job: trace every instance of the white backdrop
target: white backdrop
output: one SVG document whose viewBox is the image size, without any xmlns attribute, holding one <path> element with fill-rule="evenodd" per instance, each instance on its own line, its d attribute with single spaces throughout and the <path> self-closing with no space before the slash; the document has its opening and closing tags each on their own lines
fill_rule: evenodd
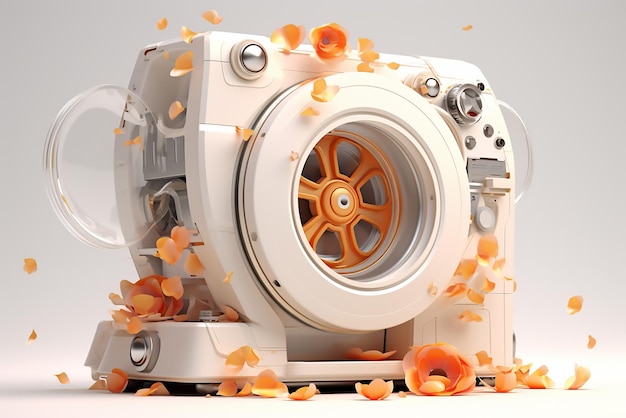
<svg viewBox="0 0 626 418">
<path fill-rule="evenodd" d="M 200 14 L 210 8 L 216 9 L 225 17 L 218 30 L 268 35 L 286 23 L 302 24 L 308 28 L 335 21 L 348 29 L 354 46 L 358 37 L 370 37 L 381 52 L 463 59 L 481 67 L 498 97 L 516 108 L 529 128 L 534 152 L 533 184 L 516 209 L 516 277 L 519 287 L 516 295 L 515 316 L 519 358 L 539 363 L 552 358 L 551 368 L 566 377 L 575 363 L 592 364 L 610 355 L 623 360 L 626 349 L 624 256 L 626 228 L 623 205 L 625 140 L 623 131 L 626 60 L 624 13 L 619 0 L 587 2 L 527 0 L 520 2 L 492 1 L 309 1 L 166 1 L 162 0 L 52 1 L 12 0 L 0 4 L 1 72 L 0 229 L 1 233 L 0 382 L 6 386 L 9 375 L 30 382 L 45 382 L 63 369 L 76 379 L 88 379 L 88 370 L 82 366 L 97 322 L 108 317 L 108 292 L 117 291 L 120 279 L 137 279 L 127 251 L 94 249 L 75 240 L 56 218 L 45 194 L 42 153 L 47 131 L 57 112 L 68 99 L 92 86 L 105 83 L 127 85 L 138 51 L 146 44 L 177 36 L 182 24 L 198 32 L 212 29 Z M 585 297 L 582 311 L 573 317 L 566 313 L 567 298 L 577 293 Z M 36 257 L 40 269 L 30 276 L 21 270 L 24 257 Z M 587 334 L 596 336 L 599 345 L 591 351 L 586 348 Z M 159 32 L 155 24 L 161 17 L 169 18 L 169 28 Z M 37 342 L 27 346 L 26 339 L 33 328 L 39 335 Z M 461 30 L 471 23 L 473 30 Z"/>
</svg>

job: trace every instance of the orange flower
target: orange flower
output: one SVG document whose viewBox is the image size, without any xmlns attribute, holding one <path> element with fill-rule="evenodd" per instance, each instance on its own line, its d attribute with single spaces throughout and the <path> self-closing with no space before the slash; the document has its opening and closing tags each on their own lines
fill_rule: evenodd
<svg viewBox="0 0 626 418">
<path fill-rule="evenodd" d="M 407 386 L 412 393 L 423 395 L 450 395 L 469 392 L 475 387 L 475 372 L 468 359 L 461 355 L 455 347 L 446 343 L 436 343 L 413 347 L 405 356 L 403 360 L 403 367 Z"/>
<path fill-rule="evenodd" d="M 348 34 L 344 28 L 335 23 L 332 23 L 314 28 L 309 32 L 309 40 L 315 51 L 318 58 L 325 60 L 344 59 L 350 48 L 347 42 Z"/>
<path fill-rule="evenodd" d="M 137 315 L 147 315 L 160 314 L 161 317 L 170 317 L 178 313 L 183 307 L 183 300 L 181 299 L 183 291 L 177 284 L 179 278 L 175 277 L 168 279 L 167 277 L 158 275 L 150 275 L 139 280 L 134 284 L 124 280 L 120 284 L 123 299 L 128 309 L 133 313 Z M 180 297 L 167 296 L 173 294 Z M 165 284 L 165 293 L 163 288 Z"/>
<path fill-rule="evenodd" d="M 359 382 L 356 383 L 355 386 L 356 391 L 361 395 L 371 400 L 384 400 L 392 393 L 393 389 L 393 381 L 385 381 L 379 378 L 373 380 L 368 384 L 363 384 Z"/>
</svg>

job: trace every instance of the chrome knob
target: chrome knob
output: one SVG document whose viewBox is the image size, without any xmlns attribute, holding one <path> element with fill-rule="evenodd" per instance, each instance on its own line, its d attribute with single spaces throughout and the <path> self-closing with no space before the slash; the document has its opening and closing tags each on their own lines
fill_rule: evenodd
<svg viewBox="0 0 626 418">
<path fill-rule="evenodd" d="M 231 50 L 230 59 L 232 68 L 238 76 L 246 80 L 255 80 L 262 76 L 268 64 L 268 55 L 266 50 L 259 44 L 254 41 L 249 40 L 245 40 L 235 45 Z"/>
<path fill-rule="evenodd" d="M 464 84 L 452 87 L 446 96 L 446 102 L 449 112 L 457 122 L 457 123 L 466 125 L 475 123 L 481 118 L 483 108 L 480 89 L 474 85 L 468 84 Z"/>
</svg>

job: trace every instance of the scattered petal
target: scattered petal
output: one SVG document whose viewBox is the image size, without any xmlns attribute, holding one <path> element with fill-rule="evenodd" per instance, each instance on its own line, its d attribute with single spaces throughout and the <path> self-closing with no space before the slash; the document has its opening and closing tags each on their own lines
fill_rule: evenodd
<svg viewBox="0 0 626 418">
<path fill-rule="evenodd" d="M 462 30 L 467 31 L 471 30 L 472 28 L 473 30 L 473 26 L 471 24 L 467 24 L 469 25 L 463 27 Z"/>
<path fill-rule="evenodd" d="M 547 376 L 548 370 L 547 366 L 543 365 L 525 378 L 525 385 L 532 389 L 545 389 L 554 386 L 554 382 Z"/>
<path fill-rule="evenodd" d="M 151 295 L 147 294 L 136 294 L 131 299 L 133 308 L 135 312 L 139 315 L 145 315 L 154 313 L 152 309 L 155 303 L 155 297 Z"/>
<path fill-rule="evenodd" d="M 127 331 L 129 334 L 134 335 L 138 334 L 143 328 L 143 322 L 137 317 L 131 317 L 126 326 Z"/>
<path fill-rule="evenodd" d="M 373 49 L 374 45 L 373 41 L 367 38 L 358 38 L 357 43 L 358 41 L 358 51 L 361 52 L 369 51 Z"/>
<path fill-rule="evenodd" d="M 60 372 L 62 373 L 55 374 L 55 375 L 60 383 L 63 384 L 69 384 L 70 382 L 69 378 L 65 372 Z"/>
<path fill-rule="evenodd" d="M 113 132 L 114 132 L 115 135 L 119 135 L 124 133 L 123 130 L 118 127 L 119 128 L 114 128 Z"/>
<path fill-rule="evenodd" d="M 27 274 L 31 274 L 37 271 L 37 263 L 35 259 L 33 258 L 24 258 L 24 264 L 23 269 Z"/>
<path fill-rule="evenodd" d="M 434 380 L 428 380 L 421 384 L 419 388 L 419 392 L 426 395 L 436 395 L 441 394 L 446 390 L 446 385 L 442 381 Z"/>
<path fill-rule="evenodd" d="M 166 61 L 167 60 L 169 59 L 169 55 L 170 55 L 169 51 L 164 51 L 163 53 L 163 57 Z"/>
<path fill-rule="evenodd" d="M 467 290 L 467 298 L 472 302 L 476 304 L 481 305 L 484 303 L 484 294 L 479 293 L 470 288 L 470 289 Z"/>
<path fill-rule="evenodd" d="M 225 362 L 226 366 L 231 367 L 237 371 L 239 371 L 243 368 L 244 364 L 248 364 L 248 366 L 253 367 L 257 365 L 260 359 L 259 358 L 254 351 L 251 346 L 243 346 L 229 354 Z"/>
<path fill-rule="evenodd" d="M 176 299 L 181 299 L 184 293 L 184 289 L 182 283 L 181 276 L 174 276 L 165 279 L 161 283 L 161 288 L 164 296 L 170 296 Z"/>
<path fill-rule="evenodd" d="M 486 293 L 488 293 L 492 292 L 495 288 L 496 284 L 495 283 L 490 281 L 486 276 L 483 280 L 483 283 L 481 289 L 483 291 Z"/>
<path fill-rule="evenodd" d="M 387 64 L 387 67 L 393 70 L 397 70 L 400 66 L 401 65 L 396 62 L 391 62 Z"/>
<path fill-rule="evenodd" d="M 288 24 L 279 29 L 275 30 L 270 37 L 271 42 L 281 46 L 285 51 L 290 51 L 295 49 L 301 44 L 304 39 L 306 35 L 306 31 L 304 26 L 300 26 L 292 24 Z"/>
<path fill-rule="evenodd" d="M 444 292 L 444 296 L 450 298 L 461 296 L 465 294 L 467 289 L 467 285 L 464 283 L 455 283 L 457 284 L 450 285 Z"/>
<path fill-rule="evenodd" d="M 224 312 L 224 318 L 229 322 L 237 322 L 239 319 L 239 315 L 237 311 L 231 307 L 226 305 L 222 306 L 222 308 Z"/>
<path fill-rule="evenodd" d="M 109 296 L 110 301 L 115 305 L 125 305 L 125 301 L 124 300 L 119 294 L 114 293 L 110 293 Z"/>
<path fill-rule="evenodd" d="M 243 139 L 244 141 L 248 141 L 254 132 L 254 130 L 248 128 L 244 128 L 239 126 L 236 126 L 235 128 L 237 135 Z"/>
<path fill-rule="evenodd" d="M 350 48 L 347 42 L 348 34 L 344 28 L 335 23 L 330 23 L 312 29 L 309 34 L 309 40 L 314 49 L 316 55 L 319 59 L 326 60 L 340 60 L 345 58 Z"/>
<path fill-rule="evenodd" d="M 583 302 L 583 300 L 582 296 L 578 295 L 570 298 L 568 302 L 567 307 L 568 314 L 572 315 L 577 313 L 581 310 Z"/>
<path fill-rule="evenodd" d="M 292 150 L 290 153 L 290 161 L 295 161 L 299 159 L 299 153 L 296 153 L 298 152 Z"/>
<path fill-rule="evenodd" d="M 163 30 L 167 28 L 168 24 L 168 22 L 167 18 L 164 17 L 158 21 L 156 26 L 159 30 Z"/>
<path fill-rule="evenodd" d="M 591 375 L 590 370 L 587 368 L 582 366 L 576 365 L 575 368 L 575 375 L 568 378 L 565 383 L 564 389 L 569 390 L 574 390 L 578 389 L 584 385 L 589 379 Z"/>
<path fill-rule="evenodd" d="M 202 12 L 202 17 L 210 23 L 214 25 L 216 25 L 222 22 L 223 18 L 224 17 L 220 16 L 216 10 L 209 10 L 203 13 Z"/>
<path fill-rule="evenodd" d="M 356 347 L 351 349 L 346 352 L 346 358 L 354 360 L 360 360 L 377 361 L 386 359 L 394 355 L 398 351 L 395 350 L 383 353 L 377 350 L 371 350 L 363 351 L 360 347 Z"/>
<path fill-rule="evenodd" d="M 182 250 L 182 249 L 187 248 L 190 244 L 190 231 L 182 226 L 175 226 L 170 233 L 171 238 L 175 243 L 178 248 Z"/>
<path fill-rule="evenodd" d="M 162 382 L 156 382 L 149 388 L 140 389 L 134 394 L 137 396 L 149 396 L 153 395 L 158 396 L 166 396 L 170 395 L 170 393 Z"/>
<path fill-rule="evenodd" d="M 592 335 L 588 335 L 588 339 L 587 348 L 590 349 L 594 348 L 596 344 L 596 340 Z"/>
<path fill-rule="evenodd" d="M 216 395 L 220 396 L 231 397 L 236 395 L 238 391 L 237 385 L 235 381 L 230 379 L 224 381 L 218 386 L 218 390 L 216 394 Z"/>
<path fill-rule="evenodd" d="M 427 290 L 430 295 L 435 296 L 438 294 L 438 287 L 434 286 L 433 282 L 431 282 L 428 287 Z"/>
<path fill-rule="evenodd" d="M 232 270 L 231 272 L 229 272 L 223 280 L 224 283 L 230 283 L 233 273 Z"/>
<path fill-rule="evenodd" d="M 120 393 L 124 391 L 128 383 L 128 374 L 124 370 L 117 368 L 113 368 L 110 374 L 106 378 L 107 389 L 114 393 Z"/>
<path fill-rule="evenodd" d="M 198 33 L 191 30 L 185 26 L 182 26 L 180 31 L 180 35 L 183 40 L 184 41 L 190 45 L 193 39 Z"/>
<path fill-rule="evenodd" d="M 143 150 L 143 142 L 142 137 L 138 135 L 135 138 L 127 140 L 124 143 L 125 146 L 136 146 L 140 149 Z"/>
<path fill-rule="evenodd" d="M 374 72 L 374 68 L 368 63 L 367 62 L 363 62 L 357 65 L 357 71 L 360 72 L 367 72 L 372 73 Z"/>
<path fill-rule="evenodd" d="M 33 342 L 37 339 L 37 334 L 34 329 L 33 329 L 30 334 L 28 338 L 27 343 L 29 343 L 29 344 Z"/>
<path fill-rule="evenodd" d="M 323 78 L 315 80 L 314 84 L 313 89 L 311 93 L 311 97 L 316 101 L 321 102 L 327 102 L 333 99 L 336 94 L 339 90 L 339 86 L 327 86 L 326 80 Z"/>
<path fill-rule="evenodd" d="M 321 113 L 311 107 L 307 107 L 299 114 L 302 116 L 317 116 Z"/>
<path fill-rule="evenodd" d="M 384 400 L 392 393 L 394 385 L 392 380 L 386 381 L 378 378 L 373 380 L 368 384 L 363 384 L 359 382 L 356 383 L 355 386 L 357 393 L 371 400 Z"/>
<path fill-rule="evenodd" d="M 406 398 L 406 392 L 402 391 L 399 391 L 398 393 L 398 397 L 402 398 Z"/>
<path fill-rule="evenodd" d="M 192 62 L 193 60 L 193 54 L 192 50 L 187 52 L 183 53 L 178 56 L 175 62 L 174 68 L 170 72 L 170 76 L 175 77 L 179 77 L 184 75 L 188 73 L 194 69 Z"/>
<path fill-rule="evenodd" d="M 174 119 L 185 110 L 185 109 L 180 102 L 181 101 L 174 101 L 170 106 L 168 112 L 169 117 L 172 121 Z"/>
<path fill-rule="evenodd" d="M 378 60 L 380 58 L 380 54 L 377 52 L 372 50 L 368 50 L 360 53 L 359 56 L 362 61 L 369 64 L 374 62 Z"/>
<path fill-rule="evenodd" d="M 478 352 L 475 354 L 479 364 L 479 366 L 492 365 L 494 360 L 490 357 L 489 357 L 487 352 L 483 350 L 483 351 Z"/>
<path fill-rule="evenodd" d="M 314 383 L 310 383 L 308 386 L 302 387 L 291 393 L 288 397 L 293 400 L 307 400 L 311 398 L 315 395 L 317 391 L 317 387 Z"/>
<path fill-rule="evenodd" d="M 200 260 L 200 259 L 197 253 L 189 253 L 186 259 L 183 267 L 185 272 L 190 275 L 194 276 L 198 276 L 202 275 L 204 271 L 204 267 Z"/>
<path fill-rule="evenodd" d="M 498 242 L 496 237 L 492 234 L 488 234 L 479 238 L 477 249 L 477 260 L 479 264 L 484 265 L 488 265 L 489 261 L 496 258 L 498 254 Z"/>
<path fill-rule="evenodd" d="M 458 319 L 464 322 L 482 322 L 483 318 L 478 314 L 472 311 L 468 310 L 466 310 L 461 313 L 458 317 Z"/>
<path fill-rule="evenodd" d="M 160 237 L 156 242 L 157 252 L 157 256 L 169 264 L 172 265 L 176 264 L 176 263 L 182 254 L 182 250 L 171 237 Z"/>
<path fill-rule="evenodd" d="M 493 271 L 497 273 L 501 272 L 506 262 L 506 258 L 502 258 L 495 261 L 492 267 Z"/>
<path fill-rule="evenodd" d="M 102 379 L 98 379 L 90 386 L 88 390 L 107 390 L 107 385 L 106 380 Z"/>
<path fill-rule="evenodd" d="M 454 275 L 461 275 L 462 278 L 466 280 L 473 276 L 477 268 L 478 264 L 477 259 L 462 259 L 459 263 L 455 272 Z"/>
<path fill-rule="evenodd" d="M 270 398 L 280 397 L 288 393 L 288 389 L 286 385 L 279 381 L 275 373 L 270 369 L 265 369 L 258 375 L 252 387 L 252 393 L 263 397 Z"/>
<path fill-rule="evenodd" d="M 508 372 L 497 372 L 495 379 L 495 388 L 496 392 L 504 393 L 510 391 L 516 387 L 518 383 L 516 374 L 510 368 Z"/>
</svg>

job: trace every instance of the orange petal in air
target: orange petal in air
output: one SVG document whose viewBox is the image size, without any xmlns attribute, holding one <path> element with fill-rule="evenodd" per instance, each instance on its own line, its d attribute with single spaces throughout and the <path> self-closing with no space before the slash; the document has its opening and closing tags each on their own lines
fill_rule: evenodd
<svg viewBox="0 0 626 418">
<path fill-rule="evenodd" d="M 496 260 L 493 265 L 492 268 L 494 272 L 500 272 L 503 268 L 506 262 L 505 258 L 501 258 L 501 259 Z"/>
<path fill-rule="evenodd" d="M 124 133 L 123 130 L 118 127 L 119 128 L 114 128 L 113 132 L 114 132 L 115 135 L 119 135 Z"/>
<path fill-rule="evenodd" d="M 288 397 L 293 400 L 307 400 L 313 397 L 317 393 L 317 389 L 316 384 L 312 383 L 307 386 L 302 387 L 291 393 Z"/>
<path fill-rule="evenodd" d="M 236 395 L 238 390 L 236 382 L 233 380 L 229 379 L 224 381 L 219 385 L 218 390 L 216 394 L 220 396 L 231 397 Z"/>
<path fill-rule="evenodd" d="M 444 295 L 446 297 L 451 298 L 461 296 L 465 294 L 467 290 L 467 285 L 464 283 L 457 283 L 452 285 L 451 285 L 445 290 Z"/>
<path fill-rule="evenodd" d="M 124 299 L 118 294 L 114 293 L 110 293 L 109 296 L 110 301 L 115 305 L 125 305 Z"/>
<path fill-rule="evenodd" d="M 168 24 L 168 22 L 167 18 L 164 17 L 157 22 L 157 27 L 159 30 L 163 30 L 167 28 Z"/>
<path fill-rule="evenodd" d="M 175 118 L 185 110 L 180 101 L 175 101 L 173 102 L 172 102 L 168 110 L 168 115 L 171 120 L 175 119 Z"/>
<path fill-rule="evenodd" d="M 37 334 L 34 329 L 33 329 L 30 334 L 28 338 L 27 343 L 31 343 L 35 341 L 37 338 Z"/>
<path fill-rule="evenodd" d="M 182 26 L 180 31 L 180 35 L 183 40 L 184 41 L 189 44 L 191 43 L 193 39 L 198 33 L 191 30 L 185 26 Z"/>
<path fill-rule="evenodd" d="M 254 131 L 252 129 L 240 127 L 241 126 L 237 126 L 236 125 L 235 130 L 238 136 L 242 138 L 244 141 L 248 141 L 252 135 Z"/>
<path fill-rule="evenodd" d="M 187 52 L 183 53 L 178 56 L 175 62 L 174 68 L 170 72 L 170 76 L 175 77 L 179 77 L 184 75 L 188 73 L 194 69 L 192 62 L 193 60 L 193 54 L 192 50 Z"/>
<path fill-rule="evenodd" d="M 472 311 L 468 310 L 466 310 L 461 313 L 458 317 L 458 319 L 464 322 L 482 322 L 483 318 L 478 314 Z"/>
<path fill-rule="evenodd" d="M 361 52 L 359 55 L 360 59 L 365 63 L 373 63 L 379 59 L 381 55 L 377 52 L 372 50 L 368 50 L 368 51 Z"/>
<path fill-rule="evenodd" d="M 307 107 L 299 114 L 302 116 L 317 116 L 321 113 L 311 107 Z"/>
<path fill-rule="evenodd" d="M 488 293 L 492 292 L 495 288 L 496 284 L 495 283 L 490 281 L 486 276 L 483 280 L 483 283 L 481 289 L 483 291 L 486 293 Z"/>
<path fill-rule="evenodd" d="M 357 71 L 360 72 L 367 72 L 372 73 L 374 72 L 374 68 L 368 63 L 367 62 L 363 62 L 357 65 Z"/>
<path fill-rule="evenodd" d="M 37 263 L 35 259 L 33 258 L 24 258 L 24 264 L 23 269 L 27 274 L 31 274 L 35 272 L 37 269 Z"/>
<path fill-rule="evenodd" d="M 588 339 L 587 348 L 590 349 L 594 348 L 596 344 L 596 340 L 592 335 L 588 335 Z"/>
<path fill-rule="evenodd" d="M 270 38 L 271 42 L 281 46 L 284 50 L 289 51 L 296 49 L 300 45 L 304 39 L 306 35 L 306 31 L 304 26 L 300 26 L 293 24 L 288 24 L 279 29 L 275 30 L 272 34 Z"/>
<path fill-rule="evenodd" d="M 157 252 L 159 258 L 171 265 L 176 264 L 176 263 L 182 254 L 182 251 L 173 239 L 169 237 L 160 237 L 156 242 Z"/>
<path fill-rule="evenodd" d="M 477 249 L 477 261 L 482 265 L 487 265 L 491 259 L 497 258 L 499 248 L 497 238 L 492 234 L 487 235 L 483 236 L 479 239 Z"/>
<path fill-rule="evenodd" d="M 134 335 L 138 334 L 143 328 L 143 322 L 137 317 L 131 317 L 126 326 L 127 331 L 129 334 Z"/>
<path fill-rule="evenodd" d="M 181 299 L 184 293 L 184 288 L 182 284 L 181 276 L 173 276 L 168 278 L 167 278 L 161 282 L 161 287 L 163 295 L 172 297 L 175 299 Z"/>
<path fill-rule="evenodd" d="M 314 83 L 313 89 L 311 93 L 311 97 L 316 101 L 321 102 L 327 102 L 333 99 L 336 94 L 339 90 L 339 86 L 328 86 L 324 78 L 319 78 Z"/>
<path fill-rule="evenodd" d="M 581 310 L 583 302 L 583 300 L 582 296 L 578 295 L 576 296 L 572 296 L 569 300 L 567 306 L 567 310 L 568 314 L 572 315 L 577 313 Z"/>
<path fill-rule="evenodd" d="M 233 271 L 229 272 L 223 280 L 224 283 L 230 283 L 230 282 L 232 278 L 233 272 L 231 272 Z"/>
<path fill-rule="evenodd" d="M 462 30 L 467 31 L 471 30 L 472 28 L 473 30 L 473 25 L 469 24 L 468 25 L 463 27 Z"/>
<path fill-rule="evenodd" d="M 107 389 L 111 392 L 116 393 L 120 393 L 124 391 L 127 385 L 128 381 L 128 377 L 127 373 L 123 370 L 118 368 L 114 368 L 110 374 L 106 377 Z"/>
<path fill-rule="evenodd" d="M 263 397 L 270 398 L 280 397 L 288 393 L 288 389 L 286 385 L 279 381 L 275 373 L 270 369 L 265 369 L 258 375 L 252 387 L 252 393 Z"/>
<path fill-rule="evenodd" d="M 369 51 L 373 49 L 374 47 L 374 42 L 367 38 L 358 38 L 357 43 L 358 41 L 358 51 L 361 52 Z"/>
<path fill-rule="evenodd" d="M 485 351 L 480 351 L 475 354 L 479 364 L 479 366 L 490 365 L 492 365 L 493 361 L 494 360 L 490 357 L 489 357 L 487 352 Z"/>
<path fill-rule="evenodd" d="M 62 372 L 55 375 L 60 383 L 63 384 L 69 384 L 70 382 L 69 378 L 65 372 Z"/>
<path fill-rule="evenodd" d="M 393 70 L 397 70 L 400 66 L 401 65 L 396 62 L 391 62 L 387 64 L 387 67 Z"/>
<path fill-rule="evenodd" d="M 461 275 L 462 278 L 466 280 L 470 278 L 475 272 L 478 264 L 477 260 L 473 259 L 462 259 L 459 263 L 455 272 L 454 275 Z"/>
<path fill-rule="evenodd" d="M 190 231 L 182 226 L 175 226 L 172 230 L 170 234 L 171 237 L 174 241 L 176 245 L 179 249 L 183 249 L 189 246 L 190 242 Z"/>
<path fill-rule="evenodd" d="M 357 393 L 371 400 L 384 400 L 392 393 L 393 389 L 393 380 L 386 381 L 378 378 L 373 380 L 368 384 L 363 384 L 359 382 L 356 383 L 355 386 Z"/>
<path fill-rule="evenodd" d="M 203 13 L 202 12 L 202 17 L 210 23 L 214 25 L 216 25 L 222 22 L 223 18 L 216 10 L 209 10 Z"/>
<path fill-rule="evenodd" d="M 584 385 L 589 379 L 591 375 L 589 369 L 583 366 L 575 365 L 575 375 L 568 378 L 565 383 L 564 389 L 569 390 L 574 390 L 578 389 Z"/>
<path fill-rule="evenodd" d="M 348 359 L 359 360 L 377 361 L 386 359 L 392 356 L 396 353 L 396 350 L 391 351 L 383 353 L 377 350 L 371 350 L 363 351 L 360 347 L 356 347 L 351 349 L 346 352 L 346 356 Z"/>
<path fill-rule="evenodd" d="M 197 253 L 189 253 L 186 259 L 183 267 L 185 272 L 193 276 L 198 276 L 202 275 L 204 271 L 204 267 L 200 260 L 200 259 Z"/>
<path fill-rule="evenodd" d="M 484 294 L 479 293 L 470 288 L 470 289 L 467 290 L 467 298 L 472 302 L 476 304 L 481 305 L 484 303 L 484 298 L 485 298 Z"/>
</svg>

